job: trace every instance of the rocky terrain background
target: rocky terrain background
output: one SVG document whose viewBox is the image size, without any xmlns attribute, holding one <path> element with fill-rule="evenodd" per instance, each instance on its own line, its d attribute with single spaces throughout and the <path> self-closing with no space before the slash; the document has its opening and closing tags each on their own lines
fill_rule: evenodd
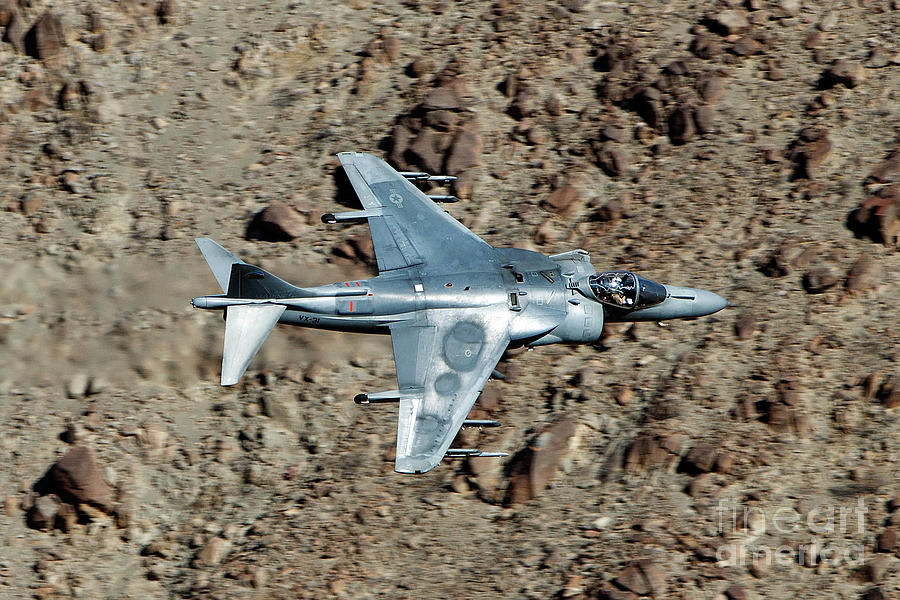
<svg viewBox="0 0 900 600">
<path fill-rule="evenodd" d="M 248 2 L 4 0 L 0 5 L 0 224 L 0 596 L 7 598 L 795 598 L 900 598 L 900 372 L 897 361 L 900 344 L 900 3 L 895 0 L 567 1 Z M 500 430 L 463 432 L 465 444 L 511 453 L 507 460 L 449 460 L 422 477 L 393 474 L 394 409 L 357 407 L 350 399 L 359 391 L 389 389 L 395 380 L 389 339 L 278 328 L 238 387 L 217 386 L 223 327 L 216 314 L 190 309 L 189 297 L 218 291 L 192 239 L 208 235 L 243 257 L 303 286 L 374 274 L 368 229 L 323 226 L 319 214 L 355 204 L 333 154 L 350 150 L 375 152 L 399 167 L 459 175 L 450 212 L 488 242 L 554 253 L 584 247 L 598 268 L 630 268 L 658 281 L 707 288 L 728 297 L 734 307 L 698 321 L 609 327 L 596 347 L 550 347 L 508 355 L 472 413 L 502 421 Z"/>
</svg>

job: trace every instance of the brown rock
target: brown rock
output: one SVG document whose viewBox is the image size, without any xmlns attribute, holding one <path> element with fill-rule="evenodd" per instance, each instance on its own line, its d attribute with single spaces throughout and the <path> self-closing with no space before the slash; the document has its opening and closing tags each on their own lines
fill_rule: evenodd
<svg viewBox="0 0 900 600">
<path fill-rule="evenodd" d="M 248 228 L 248 239 L 262 239 L 275 242 L 289 241 L 298 237 L 303 234 L 307 227 L 305 220 L 300 214 L 282 202 L 276 200 L 256 215 Z"/>
<path fill-rule="evenodd" d="M 436 129 L 447 131 L 453 129 L 458 125 L 460 117 L 460 113 L 444 109 L 429 111 L 424 118 L 425 124 Z"/>
<path fill-rule="evenodd" d="M 865 582 L 880 583 L 884 577 L 885 572 L 889 564 L 889 557 L 884 554 L 878 554 L 857 570 L 856 576 L 858 580 Z"/>
<path fill-rule="evenodd" d="M 702 32 L 696 34 L 691 43 L 690 49 L 693 54 L 702 59 L 708 60 L 719 56 L 722 52 L 721 46 L 717 39 L 711 35 Z"/>
<path fill-rule="evenodd" d="M 634 111 L 643 118 L 650 127 L 657 129 L 661 127 L 664 117 L 663 112 L 662 93 L 654 87 L 648 87 L 640 86 L 628 92 L 630 99 L 629 104 Z"/>
<path fill-rule="evenodd" d="M 815 29 L 810 31 L 804 39 L 804 48 L 810 50 L 821 48 L 824 44 L 825 40 L 825 34 L 820 30 Z"/>
<path fill-rule="evenodd" d="M 601 207 L 592 215 L 591 220 L 595 221 L 608 222 L 613 223 L 623 218 L 628 216 L 628 209 L 631 199 L 631 194 L 625 194 L 609 201 Z"/>
<path fill-rule="evenodd" d="M 508 113 L 515 119 L 520 120 L 533 115 L 537 112 L 538 103 L 538 99 L 534 91 L 529 86 L 520 86 L 513 101 L 508 109 Z"/>
<path fill-rule="evenodd" d="M 496 384 L 492 384 L 485 387 L 478 398 L 478 404 L 484 411 L 493 412 L 500 408 L 501 400 L 502 396 Z"/>
<path fill-rule="evenodd" d="M 884 592 L 880 587 L 876 586 L 870 588 L 863 593 L 860 600 L 889 600 L 888 596 Z"/>
<path fill-rule="evenodd" d="M 714 123 L 716 116 L 716 109 L 713 105 L 707 104 L 701 104 L 701 105 L 694 107 L 693 116 L 697 131 L 702 134 L 713 132 Z"/>
<path fill-rule="evenodd" d="M 434 61 L 428 58 L 421 58 L 412 62 L 407 68 L 407 72 L 411 77 L 419 78 L 429 73 L 432 73 L 435 69 L 435 65 Z"/>
<path fill-rule="evenodd" d="M 29 216 L 36 214 L 43 205 L 43 201 L 42 197 L 33 193 L 29 193 L 20 200 L 20 210 L 24 215 Z"/>
<path fill-rule="evenodd" d="M 525 502 L 534 498 L 549 485 L 557 470 L 560 462 L 569 451 L 569 443 L 575 432 L 575 420 L 567 416 L 563 416 L 543 430 L 526 449 L 520 452 L 514 457 L 510 466 L 510 478 L 506 501 L 507 505 Z"/>
<path fill-rule="evenodd" d="M 893 376 L 883 383 L 880 388 L 878 394 L 878 398 L 886 409 L 892 409 L 900 407 L 900 376 Z"/>
<path fill-rule="evenodd" d="M 594 147 L 595 151 L 597 163 L 606 174 L 612 177 L 617 177 L 622 175 L 628 171 L 630 167 L 630 161 L 627 153 L 623 146 L 614 142 L 606 142 Z"/>
<path fill-rule="evenodd" d="M 730 600 L 747 600 L 748 596 L 745 590 L 741 586 L 737 585 L 730 585 L 724 592 L 725 596 Z"/>
<path fill-rule="evenodd" d="M 872 288 L 878 283 L 880 276 L 875 262 L 869 254 L 862 254 L 849 271 L 846 280 L 845 287 L 848 292 L 855 293 L 862 292 Z"/>
<path fill-rule="evenodd" d="M 13 517 L 18 515 L 21 509 L 21 500 L 19 496 L 13 495 L 8 495 L 4 500 L 4 515 L 8 517 Z"/>
<path fill-rule="evenodd" d="M 775 431 L 785 433 L 805 433 L 808 425 L 806 421 L 800 418 L 792 408 L 784 404 L 779 403 L 775 403 L 768 406 L 764 419 L 769 426 Z"/>
<path fill-rule="evenodd" d="M 61 498 L 72 501 L 77 504 L 85 503 L 108 512 L 112 511 L 114 500 L 113 489 L 107 484 L 103 476 L 101 467 L 97 461 L 94 451 L 87 446 L 77 445 L 69 450 L 50 470 L 47 475 L 47 480 L 53 491 L 57 493 Z"/>
<path fill-rule="evenodd" d="M 641 596 L 648 594 L 650 590 L 649 585 L 640 569 L 636 564 L 632 564 L 625 567 L 613 581 L 615 585 Z"/>
<path fill-rule="evenodd" d="M 611 123 L 604 126 L 600 129 L 600 138 L 603 140 L 608 140 L 620 143 L 625 143 L 629 137 L 629 132 L 627 128 L 615 123 Z"/>
<path fill-rule="evenodd" d="M 426 96 L 421 106 L 427 110 L 451 110 L 455 111 L 463 109 L 463 102 L 456 90 L 449 86 L 443 86 L 431 90 Z"/>
<path fill-rule="evenodd" d="M 829 266 L 823 265 L 812 268 L 804 275 L 803 282 L 803 286 L 808 293 L 815 294 L 823 292 L 837 284 L 839 278 L 836 272 Z"/>
<path fill-rule="evenodd" d="M 716 75 L 711 75 L 701 79 L 699 86 L 699 92 L 704 101 L 710 104 L 715 104 L 724 97 L 726 90 L 726 78 Z"/>
<path fill-rule="evenodd" d="M 452 195 L 464 200 L 473 199 L 475 192 L 475 185 L 477 181 L 477 177 L 474 170 L 470 170 L 456 175 L 457 180 L 452 183 L 451 190 Z"/>
<path fill-rule="evenodd" d="M 828 131 L 820 127 L 810 127 L 803 130 L 798 138 L 789 149 L 788 158 L 796 163 L 795 178 L 804 179 L 813 179 L 817 176 L 820 167 L 832 149 L 832 144 L 828 136 Z"/>
<path fill-rule="evenodd" d="M 883 183 L 890 183 L 900 179 L 900 148 L 895 150 L 870 173 L 869 177 L 876 182 Z"/>
<path fill-rule="evenodd" d="M 578 211 L 582 204 L 579 190 L 573 185 L 569 183 L 565 183 L 553 191 L 544 201 L 545 205 L 550 209 L 564 217 L 567 217 Z"/>
<path fill-rule="evenodd" d="M 865 199 L 858 208 L 851 213 L 848 218 L 848 227 L 858 235 L 868 237 L 874 241 L 890 245 L 895 245 L 900 242 L 900 186 L 890 186 L 879 191 L 877 195 Z"/>
<path fill-rule="evenodd" d="M 848 88 L 854 88 L 858 86 L 866 80 L 866 74 L 865 67 L 861 64 L 848 61 L 843 59 L 838 59 L 823 75 L 820 82 L 821 87 L 828 88 L 841 84 Z"/>
<path fill-rule="evenodd" d="M 749 56 L 763 52 L 764 46 L 756 39 L 750 35 L 744 35 L 735 41 L 731 49 L 733 53 L 739 56 Z"/>
<path fill-rule="evenodd" d="M 384 57 L 388 63 L 393 63 L 399 58 L 400 52 L 400 42 L 398 38 L 390 35 L 386 35 L 382 37 L 382 51 Z"/>
<path fill-rule="evenodd" d="M 201 566 L 214 566 L 220 564 L 230 550 L 231 544 L 229 541 L 220 537 L 213 537 L 196 555 L 194 559 L 195 564 Z"/>
<path fill-rule="evenodd" d="M 440 133 L 428 128 L 420 131 L 408 149 L 408 154 L 412 156 L 413 162 L 417 164 L 426 171 L 432 173 L 441 173 L 443 164 L 444 138 L 448 135 Z"/>
<path fill-rule="evenodd" d="M 616 586 L 639 595 L 651 595 L 657 597 L 662 597 L 666 590 L 665 573 L 649 559 L 642 559 L 626 566 L 613 581 Z"/>
<path fill-rule="evenodd" d="M 22 15 L 17 2 L 9 0 L 3 2 L 0 8 L 0 23 L 5 29 L 3 36 L 3 41 L 11 44 L 17 53 L 25 53 L 25 37 L 28 30 L 24 17 Z"/>
<path fill-rule="evenodd" d="M 393 129 L 390 140 L 391 150 L 389 156 L 389 161 L 400 168 L 405 169 L 408 167 L 404 158 L 404 154 L 409 147 L 415 135 L 406 123 L 398 123 Z"/>
<path fill-rule="evenodd" d="M 676 436 L 670 436 L 663 438 L 646 434 L 641 434 L 633 441 L 625 452 L 623 468 L 628 472 L 641 472 L 657 466 L 662 466 L 673 460 L 681 451 L 681 439 Z"/>
<path fill-rule="evenodd" d="M 898 539 L 898 534 L 896 529 L 888 527 L 878 536 L 877 549 L 878 552 L 892 552 L 897 545 Z"/>
<path fill-rule="evenodd" d="M 481 164 L 481 157 L 483 149 L 483 143 L 475 122 L 470 120 L 457 134 L 453 140 L 446 163 L 446 173 L 450 175 L 458 175 Z"/>
<path fill-rule="evenodd" d="M 514 98 L 518 89 L 518 78 L 515 72 L 510 72 L 499 86 L 500 89 L 507 98 Z"/>
<path fill-rule="evenodd" d="M 685 144 L 693 139 L 696 134 L 696 130 L 694 118 L 694 106 L 684 105 L 675 109 L 668 118 L 669 136 L 673 143 L 677 145 Z"/>
<path fill-rule="evenodd" d="M 757 316 L 752 312 L 744 312 L 737 317 L 734 328 L 735 334 L 739 340 L 748 340 L 754 335 L 757 329 Z"/>
<path fill-rule="evenodd" d="M 714 446 L 707 444 L 699 444 L 691 449 L 683 459 L 680 468 L 687 472 L 696 474 L 712 472 L 716 464 L 717 452 Z"/>
<path fill-rule="evenodd" d="M 716 473 L 726 474 L 732 471 L 735 460 L 731 454 L 725 453 L 719 453 L 716 457 L 715 465 L 714 469 Z"/>
<path fill-rule="evenodd" d="M 552 93 L 547 99 L 545 103 L 545 111 L 552 116 L 559 116 L 563 114 L 564 110 L 564 105 L 562 97 L 556 93 Z"/>
<path fill-rule="evenodd" d="M 374 246 L 370 235 L 357 235 L 347 239 L 332 250 L 335 255 L 364 263 L 371 264 L 375 262 Z"/>
<path fill-rule="evenodd" d="M 59 509 L 55 521 L 55 527 L 64 532 L 70 532 L 74 528 L 78 521 L 78 514 L 74 507 L 69 504 L 63 503 L 59 505 Z"/>
<path fill-rule="evenodd" d="M 24 37 L 25 52 L 32 57 L 42 60 L 47 60 L 57 57 L 65 43 L 63 28 L 62 24 L 58 16 L 49 9 L 39 18 Z"/>
<path fill-rule="evenodd" d="M 900 491 L 897 491 L 888 503 L 888 509 L 892 512 L 896 511 L 900 511 Z"/>
</svg>

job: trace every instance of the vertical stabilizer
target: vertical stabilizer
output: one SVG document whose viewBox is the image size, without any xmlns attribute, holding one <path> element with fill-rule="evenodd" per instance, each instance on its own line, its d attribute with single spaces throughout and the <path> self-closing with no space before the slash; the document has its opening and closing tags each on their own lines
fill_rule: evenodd
<svg viewBox="0 0 900 600">
<path fill-rule="evenodd" d="M 197 238 L 195 241 L 224 293 L 228 292 L 230 278 L 233 264 L 247 264 L 229 252 L 219 244 L 208 238 Z"/>
<path fill-rule="evenodd" d="M 227 308 L 225 336 L 221 376 L 221 385 L 226 386 L 233 385 L 237 383 L 283 313 L 286 307 L 282 305 L 267 304 L 232 305 Z"/>
</svg>

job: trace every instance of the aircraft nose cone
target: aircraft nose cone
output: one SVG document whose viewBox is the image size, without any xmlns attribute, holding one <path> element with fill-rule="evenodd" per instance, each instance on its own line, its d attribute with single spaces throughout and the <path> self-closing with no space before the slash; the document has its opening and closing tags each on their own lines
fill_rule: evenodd
<svg viewBox="0 0 900 600">
<path fill-rule="evenodd" d="M 697 289 L 693 308 L 696 316 L 702 316 L 712 314 L 729 306 L 728 301 L 719 295 L 709 291 Z"/>
</svg>

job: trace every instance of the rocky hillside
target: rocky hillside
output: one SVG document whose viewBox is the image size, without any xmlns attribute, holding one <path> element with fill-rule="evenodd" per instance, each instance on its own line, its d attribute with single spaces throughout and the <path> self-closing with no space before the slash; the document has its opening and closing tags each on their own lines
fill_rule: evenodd
<svg viewBox="0 0 900 600">
<path fill-rule="evenodd" d="M 7 598 L 729 598 L 900 598 L 900 308 L 900 2 L 893 0 L 552 1 L 254 2 L 1 0 L 0 10 L 0 385 L 0 596 Z M 223 327 L 217 315 L 191 309 L 188 299 L 217 289 L 192 239 L 210 236 L 246 259 L 303 286 L 374 274 L 367 226 L 325 227 L 320 214 L 358 205 L 333 155 L 352 150 L 375 152 L 399 167 L 458 175 L 451 213 L 488 242 L 554 253 L 584 247 L 598 269 L 626 267 L 662 282 L 708 288 L 730 299 L 733 308 L 697 321 L 610 327 L 595 347 L 552 347 L 508 354 L 472 413 L 502 421 L 498 431 L 464 431 L 465 443 L 511 454 L 504 460 L 449 460 L 423 477 L 392 473 L 396 416 L 392 407 L 358 408 L 355 393 L 393 387 L 394 367 L 388 338 L 276 329 L 239 387 L 217 386 Z"/>
</svg>

